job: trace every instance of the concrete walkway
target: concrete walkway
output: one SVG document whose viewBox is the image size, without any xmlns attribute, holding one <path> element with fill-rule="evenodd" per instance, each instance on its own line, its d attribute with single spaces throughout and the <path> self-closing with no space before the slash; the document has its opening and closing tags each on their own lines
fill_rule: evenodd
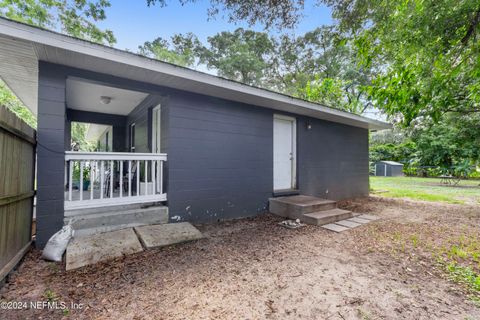
<svg viewBox="0 0 480 320">
<path fill-rule="evenodd" d="M 69 243 L 66 253 L 66 270 L 70 270 L 135 253 L 148 249 L 170 245 L 203 238 L 201 232 L 188 222 L 177 223 L 153 225 L 131 228 L 81 237 L 76 237 Z"/>
<path fill-rule="evenodd" d="M 356 216 L 352 218 L 338 221 L 334 223 L 327 224 L 320 226 L 331 231 L 338 232 L 342 232 L 368 223 L 375 220 L 379 219 L 379 217 L 373 215 L 363 214 L 362 215 Z"/>
</svg>

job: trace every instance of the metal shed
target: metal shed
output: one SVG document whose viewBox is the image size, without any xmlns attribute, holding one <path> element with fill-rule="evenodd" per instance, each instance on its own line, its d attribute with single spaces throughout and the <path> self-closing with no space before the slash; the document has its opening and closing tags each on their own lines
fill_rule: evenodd
<svg viewBox="0 0 480 320">
<path fill-rule="evenodd" d="M 375 176 L 403 176 L 403 164 L 401 163 L 396 162 L 392 161 L 379 161 L 375 163 Z"/>
</svg>

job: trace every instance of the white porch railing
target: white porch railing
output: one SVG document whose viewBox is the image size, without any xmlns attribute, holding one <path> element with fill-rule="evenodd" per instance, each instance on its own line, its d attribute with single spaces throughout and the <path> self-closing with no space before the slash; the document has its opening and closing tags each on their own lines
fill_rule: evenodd
<svg viewBox="0 0 480 320">
<path fill-rule="evenodd" d="M 65 156 L 65 210 L 99 207 L 103 206 L 150 202 L 167 201 L 167 196 L 163 187 L 163 165 L 167 158 L 167 154 L 149 153 L 89 152 L 66 151 Z"/>
</svg>

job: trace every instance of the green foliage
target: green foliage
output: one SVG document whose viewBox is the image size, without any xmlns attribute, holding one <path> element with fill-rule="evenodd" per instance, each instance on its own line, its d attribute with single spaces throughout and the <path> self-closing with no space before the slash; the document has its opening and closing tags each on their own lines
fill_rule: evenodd
<svg viewBox="0 0 480 320">
<path fill-rule="evenodd" d="M 33 128 L 36 128 L 36 119 L 29 109 L 25 107 L 21 101 L 14 95 L 4 82 L 0 80 L 0 105 L 6 106 L 8 108 Z"/>
<path fill-rule="evenodd" d="M 176 34 L 168 40 L 158 38 L 139 47 L 140 54 L 182 66 L 193 67 L 200 64 L 226 78 L 292 95 L 311 101 L 325 104 L 332 107 L 356 113 L 362 113 L 371 105 L 365 98 L 361 87 L 370 83 L 370 69 L 359 68 L 351 47 L 342 44 L 332 27 L 321 27 L 298 37 L 283 35 L 278 39 L 269 35 L 265 32 L 257 32 L 240 28 L 232 32 L 221 32 L 208 38 L 208 44 L 203 44 L 192 34 Z"/>
<path fill-rule="evenodd" d="M 88 124 L 76 122 L 71 122 L 71 149 L 77 151 L 94 151 L 96 147 L 95 143 L 86 140 L 86 135 L 88 128 Z"/>
<path fill-rule="evenodd" d="M 367 89 L 370 99 L 390 115 L 401 115 L 404 124 L 408 125 L 415 119 L 430 119 L 438 123 L 447 112 L 465 115 L 479 112 L 479 90 L 478 77 L 480 73 L 480 43 L 475 39 L 480 27 L 480 3 L 476 1 L 431 0 L 389 1 L 377 0 L 371 1 L 353 0 L 331 1 L 334 6 L 334 12 L 342 28 L 355 33 L 351 38 L 354 42 L 363 65 L 384 65 L 384 71 L 378 74 Z M 347 8 L 338 3 L 350 3 Z"/>
<path fill-rule="evenodd" d="M 478 129 L 478 124 L 480 120 L 480 114 L 475 115 L 463 116 L 445 116 L 442 120 L 437 123 L 431 123 L 427 126 L 416 129 L 412 132 L 412 138 L 416 143 L 419 151 L 417 154 L 419 165 L 437 166 L 445 168 L 451 168 L 467 161 L 472 165 L 476 163 L 480 160 L 480 151 L 478 147 L 480 143 L 480 132 Z"/>
<path fill-rule="evenodd" d="M 417 151 L 416 143 L 410 140 L 406 140 L 406 141 L 400 144 L 393 144 L 393 143 L 373 145 L 370 149 L 370 161 L 374 163 L 374 162 L 386 160 L 400 162 L 408 166 L 411 160 L 415 155 Z"/>
<path fill-rule="evenodd" d="M 198 50 L 200 46 L 200 43 L 197 37 L 192 33 L 187 33 L 186 35 L 178 34 L 171 37 L 170 41 L 161 38 L 157 38 L 151 42 L 147 41 L 141 46 L 139 46 L 139 54 L 174 64 L 186 67 L 190 67 L 195 64 L 195 60 L 198 55 Z"/>
<path fill-rule="evenodd" d="M 273 2 L 267 1 L 243 0 L 210 0 L 210 7 L 207 13 L 212 18 L 218 15 L 220 11 L 225 12 L 230 22 L 242 20 L 248 21 L 251 26 L 257 23 L 264 23 L 268 29 L 275 24 L 278 28 L 287 27 L 295 26 L 302 14 L 301 12 L 304 7 L 304 0 L 282 0 Z M 146 0 L 149 7 L 157 4 L 162 7 L 167 6 L 167 0 Z M 199 0 L 181 0 L 182 5 L 189 3 L 194 3 Z"/>
<path fill-rule="evenodd" d="M 105 8 L 110 7 L 110 2 L 106 0 L 91 1 L 81 0 L 30 0 L 26 1 L 18 0 L 0 0 L 0 16 L 36 26 L 46 28 L 57 30 L 72 36 L 103 44 L 113 45 L 116 41 L 111 30 L 102 30 L 96 26 L 96 23 L 105 19 Z M 36 129 L 36 118 L 10 90 L 3 81 L 0 81 L 0 104 L 5 105 L 31 126 Z M 86 125 L 72 123 L 72 141 L 75 146 L 88 150 L 92 147 L 85 141 Z"/>
<path fill-rule="evenodd" d="M 235 80 L 251 85 L 270 87 L 267 83 L 269 80 L 267 76 L 274 63 L 273 58 L 275 54 L 274 40 L 265 33 L 239 28 L 232 32 L 222 32 L 208 38 L 209 47 L 203 46 L 201 49 L 200 62 L 205 63 L 208 68 L 217 70 L 219 75 L 230 79 Z"/>
<path fill-rule="evenodd" d="M 107 0 L 90 1 L 84 0 L 0 0 L 0 15 L 10 19 L 26 23 L 32 25 L 57 30 L 72 36 L 104 44 L 113 45 L 116 41 L 112 31 L 100 29 L 96 24 L 106 18 L 105 8 L 110 7 L 110 2 Z"/>
<path fill-rule="evenodd" d="M 446 269 L 451 280 L 458 282 L 466 285 L 469 289 L 478 294 L 480 294 L 480 275 L 473 271 L 471 267 L 466 267 L 458 264 L 454 262 L 447 264 Z"/>
</svg>

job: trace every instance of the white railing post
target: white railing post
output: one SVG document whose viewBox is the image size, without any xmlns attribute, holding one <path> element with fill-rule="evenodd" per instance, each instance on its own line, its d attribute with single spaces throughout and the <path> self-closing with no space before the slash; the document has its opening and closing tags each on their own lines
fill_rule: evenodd
<svg viewBox="0 0 480 320">
<path fill-rule="evenodd" d="M 80 183 L 79 188 L 80 194 L 79 192 L 80 200 L 81 202 L 83 199 L 83 173 L 84 169 L 83 164 L 84 166 L 83 161 L 80 161 Z"/>
<path fill-rule="evenodd" d="M 114 162 L 112 159 L 110 162 L 110 198 L 113 198 L 113 184 L 114 178 L 113 180 L 114 170 Z"/>
<path fill-rule="evenodd" d="M 93 195 L 94 189 L 94 180 L 95 182 L 94 176 L 94 172 L 93 167 L 94 161 L 90 162 L 90 199 L 93 200 L 94 194 Z"/>
<path fill-rule="evenodd" d="M 162 194 L 163 194 L 163 161 L 159 161 L 160 168 L 159 173 L 159 193 Z"/>
<path fill-rule="evenodd" d="M 69 193 L 68 197 L 69 201 L 72 201 L 72 197 L 73 181 L 72 176 L 73 178 L 73 166 L 74 162 L 70 160 L 71 161 L 67 161 L 67 162 L 69 166 Z"/>
<path fill-rule="evenodd" d="M 156 170 L 155 163 L 157 163 L 153 160 L 151 161 L 151 165 L 152 171 L 151 169 L 152 183 L 152 194 L 154 195 L 156 192 L 156 187 L 155 170 Z"/>
<path fill-rule="evenodd" d="M 104 170 L 105 170 L 104 166 L 104 162 L 105 161 L 101 160 L 100 175 L 100 199 L 103 199 L 104 189 Z"/>
<path fill-rule="evenodd" d="M 65 210 L 84 208 L 122 204 L 157 202 L 166 201 L 167 196 L 163 189 L 163 164 L 167 159 L 167 155 L 159 153 L 137 153 L 93 152 L 76 152 L 66 151 L 65 156 L 65 180 L 68 185 L 68 194 L 65 198 Z M 88 179 L 90 180 L 90 192 L 89 196 L 84 197 L 83 187 Z M 76 194 L 77 190 L 73 190 L 73 176 L 79 174 L 78 182 L 79 186 L 78 195 Z M 98 188 L 94 187 L 97 179 L 99 184 Z M 135 182 L 136 184 L 136 192 L 132 192 Z M 115 172 L 115 168 L 119 169 L 118 175 Z M 107 169 L 110 174 L 106 177 Z M 142 187 L 146 189 L 141 193 Z M 142 174 L 145 179 L 140 179 Z"/>
<path fill-rule="evenodd" d="M 118 161 L 120 162 L 120 166 L 119 181 L 120 197 L 123 197 L 123 161 Z"/>
<path fill-rule="evenodd" d="M 148 161 L 146 160 L 144 161 L 145 165 L 145 173 L 144 177 L 145 187 L 145 195 L 148 195 Z"/>
<path fill-rule="evenodd" d="M 141 164 L 140 160 L 136 160 L 136 178 L 137 182 L 136 191 L 136 195 L 139 196 L 140 194 L 140 180 Z"/>
<path fill-rule="evenodd" d="M 131 160 L 129 160 L 128 163 L 128 196 L 130 197 L 132 196 L 131 191 Z"/>
</svg>

